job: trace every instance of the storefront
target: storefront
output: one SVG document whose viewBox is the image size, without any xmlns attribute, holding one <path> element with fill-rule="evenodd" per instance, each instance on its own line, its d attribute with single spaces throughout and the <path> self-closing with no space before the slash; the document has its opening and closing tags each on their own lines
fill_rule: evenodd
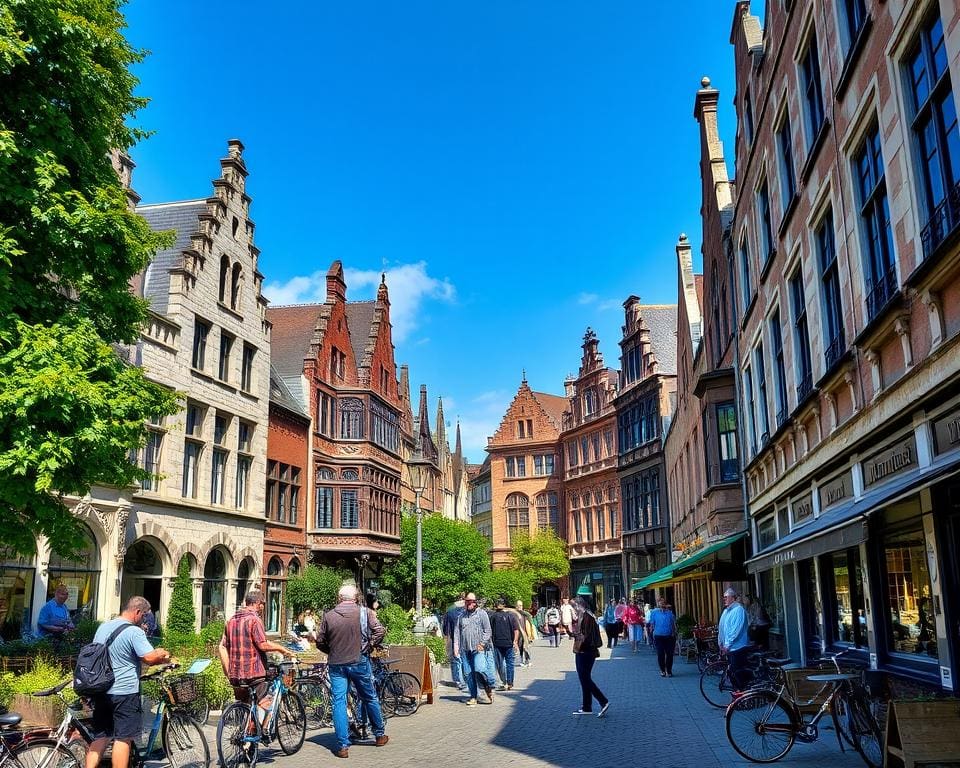
<svg viewBox="0 0 960 768">
<path fill-rule="evenodd" d="M 610 598 L 617 600 L 625 596 L 623 586 L 620 554 L 602 558 L 576 559 L 571 562 L 570 583 L 570 596 L 576 595 L 581 587 L 588 587 L 596 609 L 602 610 Z"/>
<path fill-rule="evenodd" d="M 14 640 L 19 638 L 24 628 L 30 626 L 35 568 L 35 556 L 20 556 L 8 550 L 0 550 L 0 637 L 4 640 Z"/>
</svg>

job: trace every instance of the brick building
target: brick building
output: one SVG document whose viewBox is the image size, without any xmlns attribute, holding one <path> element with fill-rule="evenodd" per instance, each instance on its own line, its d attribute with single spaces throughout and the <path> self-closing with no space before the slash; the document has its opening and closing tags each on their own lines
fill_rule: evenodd
<svg viewBox="0 0 960 768">
<path fill-rule="evenodd" d="M 565 381 L 567 408 L 563 414 L 561 444 L 564 459 L 563 482 L 568 553 L 571 562 L 570 583 L 572 593 L 582 586 L 590 586 L 596 606 L 604 606 L 609 598 L 619 599 L 624 593 L 620 530 L 619 483 L 617 475 L 617 416 L 614 406 L 618 383 L 618 371 L 605 367 L 596 334 L 588 327 L 584 337 L 581 362 L 577 377 Z"/>
<path fill-rule="evenodd" d="M 736 189 L 730 238 L 738 281 L 736 318 L 741 328 L 737 363 L 743 405 L 743 452 L 754 552 L 748 564 L 773 622 L 772 641 L 796 660 L 808 659 L 826 647 L 848 647 L 870 665 L 950 689 L 957 675 L 960 616 L 960 485 L 956 479 L 960 466 L 960 133 L 956 117 L 960 54 L 960 8 L 953 2 L 769 2 L 762 26 L 745 1 L 737 4 L 732 29 L 737 85 Z"/>
</svg>

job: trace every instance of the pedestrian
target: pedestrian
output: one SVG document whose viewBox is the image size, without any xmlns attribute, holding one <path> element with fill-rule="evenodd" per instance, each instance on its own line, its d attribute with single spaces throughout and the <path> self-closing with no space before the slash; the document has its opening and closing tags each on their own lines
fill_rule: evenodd
<svg viewBox="0 0 960 768">
<path fill-rule="evenodd" d="M 531 656 L 529 652 L 529 648 L 536 639 L 536 631 L 531 613 L 524 610 L 522 600 L 516 600 L 515 609 L 519 616 L 521 624 L 521 629 L 519 637 L 519 659 L 520 665 L 525 667 L 531 665 Z"/>
<path fill-rule="evenodd" d="M 595 698 L 600 707 L 597 717 L 604 718 L 611 703 L 592 679 L 592 670 L 596 660 L 599 656 L 599 649 L 603 644 L 597 620 L 593 613 L 589 598 L 582 596 L 576 597 L 577 623 L 577 633 L 574 638 L 575 665 L 582 692 L 582 705 L 573 715 L 585 715 L 592 714 L 592 704 Z"/>
<path fill-rule="evenodd" d="M 466 703 L 469 707 L 478 703 L 478 686 L 483 687 L 488 704 L 493 702 L 493 686 L 492 671 L 488 671 L 486 660 L 486 648 L 491 644 L 491 628 L 487 613 L 478 607 L 475 594 L 471 592 L 466 594 L 464 611 L 458 619 L 457 630 L 454 636 L 454 653 L 460 657 L 463 674 L 469 690 L 469 698 Z"/>
<path fill-rule="evenodd" d="M 607 638 L 607 648 L 616 647 L 620 629 L 619 623 L 616 617 L 616 601 L 611 597 L 604 612 L 603 617 L 604 630 Z"/>
<path fill-rule="evenodd" d="M 141 627 L 145 615 L 150 609 L 150 603 L 143 596 L 133 596 L 128 599 L 119 617 L 101 624 L 92 641 L 107 645 L 114 681 L 108 692 L 92 696 L 93 712 L 92 728 L 94 739 L 87 749 L 85 764 L 87 768 L 96 768 L 111 739 L 113 743 L 111 763 L 114 768 L 127 768 L 131 750 L 131 744 L 139 740 L 142 730 L 142 708 L 140 690 L 140 677 L 141 663 L 150 665 L 169 661 L 171 653 L 161 648 L 153 649 Z"/>
<path fill-rule="evenodd" d="M 450 661 L 451 675 L 452 681 L 460 691 L 467 691 L 467 686 L 462 676 L 460 657 L 454 653 L 454 636 L 456 632 L 458 619 L 464 610 L 464 593 L 460 593 L 457 599 L 445 614 L 442 624 L 442 631 L 445 642 L 446 653 Z"/>
<path fill-rule="evenodd" d="M 337 758 L 347 758 L 351 744 L 347 710 L 347 693 L 352 683 L 365 715 L 364 722 L 368 717 L 372 724 L 376 747 L 388 744 L 383 715 L 375 688 L 369 656 L 371 650 L 381 644 L 387 630 L 378 620 L 374 611 L 358 604 L 358 590 L 354 584 L 343 584 L 338 593 L 338 605 L 324 614 L 317 632 L 317 648 L 326 654 L 333 702 L 333 723 L 338 745 L 332 750 Z"/>
<path fill-rule="evenodd" d="M 148 610 L 143 617 L 140 625 L 148 639 L 156 636 L 158 625 L 156 617 L 152 610 Z"/>
<path fill-rule="evenodd" d="M 548 608 L 545 604 L 539 606 L 535 612 L 534 617 L 534 624 L 539 633 L 546 637 L 549 634 L 546 620 L 546 613 Z"/>
<path fill-rule="evenodd" d="M 615 616 L 617 620 L 620 632 L 620 639 L 627 639 L 625 628 L 624 615 L 627 608 L 627 601 L 625 597 L 621 597 L 618 602 L 615 608 Z"/>
<path fill-rule="evenodd" d="M 736 689 L 741 691 L 749 682 L 749 671 L 747 667 L 747 658 L 750 652 L 750 642 L 748 636 L 748 618 L 745 608 L 739 600 L 737 591 L 732 587 L 728 587 L 723 594 L 725 607 L 719 621 L 718 630 L 718 643 L 721 653 L 727 656 L 729 676 Z"/>
<path fill-rule="evenodd" d="M 760 601 L 750 596 L 744 595 L 743 602 L 748 618 L 748 638 L 763 650 L 769 650 L 769 630 L 771 622 L 769 615 Z"/>
<path fill-rule="evenodd" d="M 38 636 L 42 638 L 64 638 L 75 628 L 68 609 L 65 604 L 69 597 L 69 591 L 66 585 L 61 584 L 56 587 L 53 597 L 41 609 L 38 617 L 37 630 Z"/>
<path fill-rule="evenodd" d="M 656 650 L 661 677 L 672 677 L 673 661 L 677 638 L 676 633 L 676 618 L 670 606 L 668 606 L 665 599 L 661 597 L 657 602 L 658 607 L 650 612 L 646 619 L 646 623 L 650 630 Z"/>
<path fill-rule="evenodd" d="M 627 605 L 624 614 L 623 619 L 626 626 L 633 654 L 638 652 L 638 646 L 641 641 L 643 630 L 643 613 L 639 606 L 639 601 L 635 598 L 631 603 Z"/>
<path fill-rule="evenodd" d="M 573 637 L 574 629 L 575 614 L 573 606 L 568 598 L 563 598 L 560 610 L 563 632 L 569 637 Z"/>
<path fill-rule="evenodd" d="M 520 628 L 519 622 L 515 613 L 506 609 L 505 598 L 497 598 L 495 611 L 491 617 L 491 638 L 495 655 L 495 666 L 501 682 L 500 690 L 512 690 L 514 681 L 514 666 L 519 642 Z"/>
<path fill-rule="evenodd" d="M 562 619 L 560 610 L 554 601 L 551 606 L 546 610 L 545 617 L 548 635 L 551 639 L 553 647 L 559 647 L 562 638 L 561 633 L 561 623 Z"/>
</svg>

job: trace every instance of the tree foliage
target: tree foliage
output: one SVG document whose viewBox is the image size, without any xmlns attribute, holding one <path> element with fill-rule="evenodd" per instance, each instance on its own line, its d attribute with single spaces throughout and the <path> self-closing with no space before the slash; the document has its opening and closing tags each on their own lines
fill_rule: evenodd
<svg viewBox="0 0 960 768">
<path fill-rule="evenodd" d="M 570 566 L 565 543 L 552 529 L 542 529 L 532 536 L 519 536 L 514 542 L 511 549 L 511 556 L 515 568 L 530 575 L 534 586 L 566 577 L 569 573 Z"/>
<path fill-rule="evenodd" d="M 196 613 L 193 600 L 193 581 L 190 569 L 190 564 L 188 556 L 183 556 L 180 561 L 177 575 L 175 579 L 168 608 L 166 627 L 166 632 L 175 635 L 189 635 L 195 633 Z"/>
<path fill-rule="evenodd" d="M 508 605 L 513 606 L 517 600 L 522 600 L 525 605 L 529 605 L 535 584 L 529 572 L 513 569 L 498 569 L 484 574 L 479 589 L 480 593 L 491 603 L 499 597 L 504 597 Z"/>
<path fill-rule="evenodd" d="M 477 590 L 483 574 L 489 570 L 488 542 L 477 530 L 467 523 L 450 520 L 435 513 L 423 517 L 423 596 L 435 606 L 442 608 L 454 600 L 461 591 Z M 402 518 L 401 529 L 401 551 L 399 559 L 385 571 L 382 579 L 384 586 L 397 596 L 401 596 L 408 605 L 414 602 L 416 579 L 416 516 Z"/>
<path fill-rule="evenodd" d="M 128 122 L 146 101 L 132 94 L 137 82 L 129 68 L 144 57 L 125 40 L 119 0 L 8 0 L 0 5 L 0 528 L 8 535 L 4 543 L 22 551 L 32 551 L 36 534 L 48 535 L 55 550 L 68 551 L 79 545 L 79 527 L 60 499 L 61 494 L 83 495 L 95 484 L 125 485 L 144 475 L 129 463 L 129 455 L 146 440 L 144 424 L 148 417 L 176 412 L 175 395 L 148 381 L 142 370 L 123 364 L 111 345 L 135 342 L 146 315 L 146 303 L 131 292 L 128 285 L 170 236 L 151 232 L 146 222 L 132 211 L 111 161 L 111 152 L 128 150 L 142 134 Z"/>
<path fill-rule="evenodd" d="M 348 578 L 349 574 L 335 569 L 308 564 L 298 575 L 288 578 L 286 592 L 288 602 L 295 613 L 299 613 L 308 608 L 317 611 L 323 611 L 336 606 L 338 592 L 340 588 Z"/>
</svg>

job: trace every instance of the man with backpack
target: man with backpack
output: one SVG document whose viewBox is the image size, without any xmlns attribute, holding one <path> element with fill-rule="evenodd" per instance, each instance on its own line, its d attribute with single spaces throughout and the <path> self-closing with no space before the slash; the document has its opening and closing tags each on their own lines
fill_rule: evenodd
<svg viewBox="0 0 960 768">
<path fill-rule="evenodd" d="M 134 596 L 129 599 L 119 617 L 104 623 L 97 629 L 92 643 L 82 650 L 75 676 L 75 687 L 81 690 L 102 687 L 112 679 L 105 691 L 92 694 L 94 739 L 88 747 L 85 764 L 87 768 L 96 768 L 109 742 L 113 741 L 112 768 L 127 768 L 131 749 L 131 743 L 140 737 L 142 729 L 142 713 L 140 689 L 140 674 L 141 662 L 149 665 L 167 662 L 172 655 L 162 648 L 153 649 L 140 625 L 152 606 L 144 597 Z M 109 671 L 104 667 L 109 659 Z"/>
<path fill-rule="evenodd" d="M 553 647 L 558 647 L 561 641 L 562 636 L 560 632 L 561 622 L 561 613 L 555 601 L 546 611 L 545 616 L 548 636 L 552 639 Z"/>
</svg>

